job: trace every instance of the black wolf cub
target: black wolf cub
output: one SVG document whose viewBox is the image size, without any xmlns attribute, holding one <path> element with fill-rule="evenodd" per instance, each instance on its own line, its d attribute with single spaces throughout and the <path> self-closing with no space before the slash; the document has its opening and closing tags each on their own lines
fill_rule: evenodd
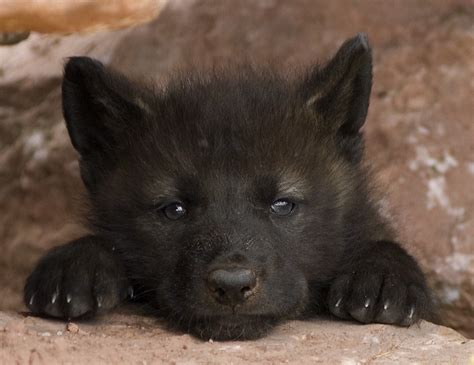
<svg viewBox="0 0 474 365">
<path fill-rule="evenodd" d="M 364 139 L 361 130 L 366 118 L 372 81 L 372 58 L 367 36 L 360 34 L 346 41 L 326 65 L 313 67 L 299 80 L 248 67 L 175 77 L 163 91 L 133 82 L 89 57 L 71 58 L 65 66 L 63 86 L 63 111 L 71 141 L 80 156 L 80 172 L 90 198 L 90 235 L 53 249 L 41 259 L 25 285 L 25 302 L 33 313 L 65 318 L 81 317 L 110 309 L 126 299 L 149 303 L 172 324 L 205 339 L 248 339 L 260 337 L 281 320 L 325 313 L 365 323 L 376 322 L 407 326 L 422 318 L 432 318 L 433 304 L 424 276 L 417 263 L 396 241 L 389 226 L 379 214 L 371 198 L 368 175 L 362 163 Z"/>
</svg>

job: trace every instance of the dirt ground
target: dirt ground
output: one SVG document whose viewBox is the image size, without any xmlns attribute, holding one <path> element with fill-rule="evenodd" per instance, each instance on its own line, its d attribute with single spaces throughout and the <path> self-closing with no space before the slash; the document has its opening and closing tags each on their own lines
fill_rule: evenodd
<svg viewBox="0 0 474 365">
<path fill-rule="evenodd" d="M 374 86 L 366 129 L 368 162 L 373 166 L 379 184 L 387 194 L 380 204 L 381 209 L 394 220 L 404 244 L 421 262 L 440 301 L 443 323 L 469 336 L 474 336 L 474 181 L 474 4 L 467 0 L 345 1 L 277 0 L 209 1 L 180 0 L 171 2 L 156 20 L 149 24 L 126 30 L 64 37 L 35 35 L 15 46 L 0 49 L 0 310 L 23 310 L 21 296 L 24 280 L 40 254 L 46 249 L 83 234 L 84 230 L 80 224 L 82 187 L 75 155 L 69 142 L 60 111 L 60 81 L 64 56 L 87 55 L 96 57 L 130 75 L 151 77 L 162 83 L 168 74 L 177 68 L 198 67 L 202 68 L 244 61 L 271 65 L 280 70 L 300 68 L 328 58 L 345 39 L 360 31 L 368 33 L 374 52 Z"/>
<path fill-rule="evenodd" d="M 468 364 L 474 354 L 474 341 L 469 341 L 454 330 L 424 322 L 410 330 L 384 325 L 370 325 L 366 326 L 330 321 L 305 322 L 293 321 L 281 325 L 267 337 L 255 341 L 227 342 L 200 341 L 186 334 L 170 333 L 162 323 L 153 318 L 119 314 L 111 315 L 91 323 L 66 323 L 0 313 L 0 364 L 141 364 L 172 364 L 176 365 L 205 364 L 243 364 L 247 363 L 270 364 L 415 364 Z"/>
</svg>

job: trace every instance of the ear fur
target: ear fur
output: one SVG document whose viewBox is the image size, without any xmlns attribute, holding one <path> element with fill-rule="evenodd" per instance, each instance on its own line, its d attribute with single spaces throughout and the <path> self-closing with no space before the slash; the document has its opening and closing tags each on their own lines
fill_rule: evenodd
<svg viewBox="0 0 474 365">
<path fill-rule="evenodd" d="M 139 100 L 138 89 L 133 83 L 120 74 L 107 68 L 99 61 L 86 57 L 71 57 L 65 66 L 63 83 L 62 84 L 63 112 L 67 127 L 73 146 L 84 158 L 92 154 L 111 152 L 107 150 L 116 148 L 120 140 L 120 135 L 137 123 L 144 111 L 136 101 Z"/>
<path fill-rule="evenodd" d="M 312 70 L 304 84 L 306 103 L 321 119 L 324 126 L 338 137 L 342 147 L 347 153 L 352 154 L 352 158 L 359 160 L 362 153 L 363 142 L 360 134 L 360 130 L 365 122 L 368 110 L 372 81 L 372 60 L 371 49 L 366 35 L 361 33 L 345 41 L 336 54 L 324 67 Z"/>
<path fill-rule="evenodd" d="M 126 143 L 124 136 L 142 120 L 145 112 L 143 91 L 122 75 L 106 67 L 98 61 L 87 57 L 71 57 L 65 66 L 62 88 L 63 113 L 70 138 L 73 145 L 80 155 L 81 173 L 86 186 L 90 188 L 98 178 L 97 170 L 104 171 L 110 166 Z"/>
</svg>

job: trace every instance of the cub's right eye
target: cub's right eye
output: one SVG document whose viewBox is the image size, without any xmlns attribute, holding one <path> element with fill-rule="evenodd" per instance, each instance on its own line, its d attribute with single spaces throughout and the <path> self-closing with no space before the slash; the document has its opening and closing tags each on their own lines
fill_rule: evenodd
<svg viewBox="0 0 474 365">
<path fill-rule="evenodd" d="M 187 211 L 185 207 L 182 203 L 177 202 L 173 202 L 165 206 L 161 209 L 163 213 L 168 219 L 173 220 L 177 220 L 181 218 L 185 215 L 186 215 Z"/>
</svg>

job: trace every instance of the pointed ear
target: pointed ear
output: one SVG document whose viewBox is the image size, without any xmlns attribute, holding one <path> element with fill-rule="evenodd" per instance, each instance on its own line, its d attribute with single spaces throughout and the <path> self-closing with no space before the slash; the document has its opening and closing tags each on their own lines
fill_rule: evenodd
<svg viewBox="0 0 474 365">
<path fill-rule="evenodd" d="M 366 35 L 362 33 L 344 42 L 334 57 L 322 68 L 318 68 L 311 72 L 304 85 L 306 104 L 315 111 L 322 122 L 328 129 L 342 139 L 343 148 L 349 148 L 349 153 L 362 154 L 362 139 L 359 132 L 365 121 L 367 115 L 372 82 L 372 58 L 370 46 Z M 356 151 L 351 151 L 352 147 Z M 353 156 L 358 158 L 361 156 Z"/>
<path fill-rule="evenodd" d="M 97 184 L 101 179 L 120 157 L 128 144 L 132 129 L 141 122 L 150 109 L 147 105 L 150 100 L 145 90 L 135 85 L 120 74 L 108 69 L 98 61 L 85 57 L 74 57 L 69 59 L 65 67 L 62 86 L 63 112 L 70 138 L 73 145 L 80 155 L 80 167 L 82 179 L 89 191 L 93 191 Z"/>
<path fill-rule="evenodd" d="M 85 57 L 74 57 L 69 59 L 65 67 L 62 86 L 63 112 L 67 127 L 73 146 L 80 154 L 83 159 L 103 157 L 115 153 L 120 144 L 122 135 L 143 117 L 143 101 L 139 96 L 137 87 L 120 74 L 108 69 L 101 62 Z"/>
</svg>

